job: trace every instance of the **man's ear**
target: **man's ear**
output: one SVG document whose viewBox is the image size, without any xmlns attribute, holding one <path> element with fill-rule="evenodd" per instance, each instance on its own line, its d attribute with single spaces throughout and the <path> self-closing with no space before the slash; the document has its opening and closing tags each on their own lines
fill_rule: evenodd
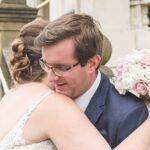
<svg viewBox="0 0 150 150">
<path fill-rule="evenodd" d="M 100 64 L 101 62 L 101 56 L 99 55 L 95 55 L 95 56 L 91 58 L 88 62 L 88 65 L 89 71 L 94 72 L 92 71 L 96 72 L 95 71 Z"/>
</svg>

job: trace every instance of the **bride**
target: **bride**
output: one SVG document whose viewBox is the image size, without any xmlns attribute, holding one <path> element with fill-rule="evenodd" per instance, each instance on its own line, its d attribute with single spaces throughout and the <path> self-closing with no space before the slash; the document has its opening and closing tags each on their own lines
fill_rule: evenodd
<svg viewBox="0 0 150 150">
<path fill-rule="evenodd" d="M 40 20 L 36 20 L 26 25 L 21 29 L 19 38 L 14 40 L 12 44 L 12 48 L 14 55 L 11 61 L 11 67 L 13 76 L 16 81 L 19 85 L 9 91 L 3 98 L 0 103 L 0 150 L 13 150 L 11 149 L 20 150 L 54 150 L 58 149 L 63 150 L 87 150 L 104 148 L 110 148 L 106 142 L 102 143 L 101 140 L 106 141 L 101 137 L 99 137 L 99 134 L 95 128 L 88 120 L 85 116 L 80 110 L 74 103 L 74 102 L 67 97 L 56 93 L 50 89 L 47 85 L 47 78 L 45 72 L 41 68 L 39 64 L 39 59 L 41 56 L 41 50 L 34 46 L 34 40 L 35 38 L 45 26 L 48 22 Z M 91 143 L 87 145 L 87 141 L 91 141 Z M 96 138 L 93 142 L 92 138 Z M 82 136 L 83 131 L 87 131 L 83 134 Z"/>
<path fill-rule="evenodd" d="M 47 23 L 46 21 L 36 20 L 24 26 L 20 32 L 20 37 L 14 41 L 12 45 L 12 49 L 14 53 L 14 57 L 11 62 L 12 71 L 14 78 L 21 85 L 19 85 L 8 92 L 3 98 L 0 103 L 0 150 L 58 150 L 101 150 L 99 149 L 107 150 L 111 149 L 105 140 L 99 133 L 96 129 L 90 122 L 84 114 L 71 99 L 65 96 L 59 94 L 49 89 L 46 78 L 46 74 L 43 72 L 38 63 L 38 60 L 41 56 L 40 50 L 33 46 L 33 42 L 35 37 L 37 36 Z M 150 150 L 150 116 L 146 121 L 119 145 L 114 150 L 134 150 L 132 149 L 141 150 Z M 148 100 L 146 104 L 150 113 L 150 103 Z"/>
</svg>

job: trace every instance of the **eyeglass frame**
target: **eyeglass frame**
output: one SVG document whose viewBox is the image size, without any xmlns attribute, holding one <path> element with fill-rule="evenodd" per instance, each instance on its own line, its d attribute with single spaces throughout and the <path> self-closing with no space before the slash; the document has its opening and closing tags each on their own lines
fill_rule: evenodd
<svg viewBox="0 0 150 150">
<path fill-rule="evenodd" d="M 64 66 L 66 65 L 57 65 L 60 66 L 60 67 L 53 66 L 47 63 L 41 58 L 39 59 L 39 63 L 41 67 L 44 71 L 48 73 L 48 72 L 51 68 L 52 71 L 55 75 L 60 77 L 64 75 L 62 74 L 70 70 L 80 64 L 81 63 L 77 62 L 75 64 L 68 66 L 70 65 L 66 66 L 68 65 Z M 55 69 L 59 69 L 57 70 L 61 72 L 62 73 L 58 73 Z M 61 71 L 61 66 L 62 67 L 65 67 L 63 68 L 62 69 Z M 44 68 L 45 67 L 47 68 Z"/>
</svg>

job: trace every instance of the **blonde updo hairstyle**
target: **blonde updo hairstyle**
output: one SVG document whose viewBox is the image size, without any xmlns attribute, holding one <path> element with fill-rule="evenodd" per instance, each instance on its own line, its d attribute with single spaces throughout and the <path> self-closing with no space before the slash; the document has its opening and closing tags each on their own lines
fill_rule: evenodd
<svg viewBox="0 0 150 150">
<path fill-rule="evenodd" d="M 23 26 L 20 31 L 20 37 L 16 39 L 12 42 L 12 46 L 13 56 L 12 60 L 10 62 L 11 67 L 13 76 L 15 80 L 19 83 L 21 83 L 33 81 L 41 81 L 45 74 L 45 73 L 41 68 L 39 64 L 39 58 L 41 58 L 41 48 L 34 45 L 34 40 L 48 23 L 48 21 L 45 21 L 41 19 L 37 19 L 39 20 L 35 20 Z"/>
</svg>

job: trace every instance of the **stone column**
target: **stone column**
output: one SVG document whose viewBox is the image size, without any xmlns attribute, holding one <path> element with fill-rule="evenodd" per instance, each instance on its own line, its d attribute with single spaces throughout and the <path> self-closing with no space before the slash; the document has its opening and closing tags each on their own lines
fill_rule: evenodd
<svg viewBox="0 0 150 150">
<path fill-rule="evenodd" d="M 8 68 L 9 68 L 9 63 L 11 56 L 11 43 L 18 35 L 20 28 L 25 24 L 35 19 L 37 15 L 37 11 L 39 11 L 35 8 L 32 8 L 26 5 L 26 0 L 2 0 L 0 3 L 0 65 L 3 73 L 8 85 L 8 87 L 10 87 L 12 83 L 11 84 L 11 80 L 12 82 L 10 72 Z"/>
</svg>

